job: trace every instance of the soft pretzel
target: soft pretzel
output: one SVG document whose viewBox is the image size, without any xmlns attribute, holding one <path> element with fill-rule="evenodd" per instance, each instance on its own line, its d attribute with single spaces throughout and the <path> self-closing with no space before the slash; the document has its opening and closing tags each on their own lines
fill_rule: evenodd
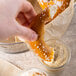
<svg viewBox="0 0 76 76">
<path fill-rule="evenodd" d="M 44 41 L 44 25 L 45 21 L 49 18 L 49 9 L 48 8 L 41 13 L 37 15 L 30 25 L 30 28 L 35 31 L 38 35 L 38 37 L 37 41 L 29 42 L 30 45 L 34 52 L 41 58 L 47 61 L 51 61 L 53 59 L 54 53 L 54 49 L 49 47 L 49 45 L 48 47 Z"/>
<path fill-rule="evenodd" d="M 49 7 L 50 17 L 48 21 L 46 23 L 50 22 L 52 20 L 62 12 L 69 6 L 70 0 L 36 0 L 38 1 L 40 5 L 43 10 L 48 7 Z"/>
<path fill-rule="evenodd" d="M 44 27 L 45 23 L 47 23 L 52 20 L 62 12 L 64 11 L 62 10 L 65 10 L 69 5 L 70 0 L 51 0 L 47 2 L 45 1 L 44 3 L 44 0 L 40 0 L 38 0 L 40 5 L 42 8 L 42 9 L 46 9 L 44 10 L 43 11 L 43 12 L 37 15 L 34 19 L 30 25 L 30 28 L 35 31 L 38 35 L 38 39 L 36 41 L 30 42 L 29 43 L 31 47 L 35 53 L 36 54 L 42 59 L 49 62 L 52 62 L 54 58 L 54 48 L 51 48 L 45 43 L 44 38 Z M 59 2 L 63 4 L 59 4 L 55 2 Z M 40 1 L 41 1 L 43 2 L 41 3 Z"/>
</svg>

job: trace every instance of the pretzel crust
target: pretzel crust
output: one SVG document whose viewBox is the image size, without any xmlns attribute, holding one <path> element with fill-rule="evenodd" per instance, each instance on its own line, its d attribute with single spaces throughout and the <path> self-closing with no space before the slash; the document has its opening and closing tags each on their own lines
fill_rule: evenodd
<svg viewBox="0 0 76 76">
<path fill-rule="evenodd" d="M 36 55 L 37 55 L 42 59 L 49 62 L 52 62 L 54 58 L 54 48 L 51 48 L 45 43 L 44 38 L 44 27 L 45 23 L 47 23 L 51 21 L 55 18 L 69 6 L 69 4 L 70 0 L 57 0 L 59 1 L 63 1 L 63 5 L 60 7 L 58 7 L 57 11 L 52 19 L 50 16 L 50 11 L 51 9 L 47 6 L 50 5 L 54 5 L 54 4 L 51 0 L 49 3 L 45 2 L 45 4 L 43 1 L 43 6 L 40 7 L 44 8 L 42 9 L 47 8 L 41 12 L 43 13 L 38 14 L 34 19 L 30 25 L 30 28 L 35 31 L 38 35 L 38 39 L 36 41 L 30 42 L 31 41 L 28 42 Z M 63 8 L 65 9 L 62 9 Z"/>
<path fill-rule="evenodd" d="M 54 49 L 49 47 L 49 45 L 48 47 L 44 40 L 44 26 L 45 22 L 49 17 L 49 9 L 48 8 L 41 13 L 37 15 L 30 25 L 30 28 L 35 31 L 38 35 L 38 37 L 37 41 L 29 42 L 29 43 L 31 47 L 38 56 L 44 60 L 49 61 L 51 61 L 52 60 L 54 55 L 54 50 L 53 52 Z"/>
</svg>

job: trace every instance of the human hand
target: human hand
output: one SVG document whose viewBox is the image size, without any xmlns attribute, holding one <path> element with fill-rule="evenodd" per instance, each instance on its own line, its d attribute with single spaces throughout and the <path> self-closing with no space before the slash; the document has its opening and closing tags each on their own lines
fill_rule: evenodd
<svg viewBox="0 0 76 76">
<path fill-rule="evenodd" d="M 34 10 L 32 6 L 28 1 L 24 0 L 6 0 L 8 1 L 4 0 L 0 0 L 0 40 L 2 40 L 6 39 L 11 36 L 18 36 L 24 38 L 22 39 L 33 41 L 37 39 L 37 35 L 34 31 L 27 27 L 26 27 L 29 23 L 30 25 L 30 23 L 35 16 L 36 16 L 36 12 Z M 23 18 L 22 15 L 20 16 L 21 13 L 25 14 L 24 15 L 24 19 L 21 18 Z M 22 20 L 18 22 L 20 22 L 19 24 L 16 20 L 16 16 L 17 18 L 17 20 Z M 25 23 L 25 27 L 21 25 L 24 23 Z M 18 15 L 19 13 L 19 17 Z"/>
</svg>

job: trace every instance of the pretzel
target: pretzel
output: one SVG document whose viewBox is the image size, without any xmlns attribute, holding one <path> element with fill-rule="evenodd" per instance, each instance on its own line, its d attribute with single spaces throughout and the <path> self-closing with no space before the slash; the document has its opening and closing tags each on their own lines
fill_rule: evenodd
<svg viewBox="0 0 76 76">
<path fill-rule="evenodd" d="M 54 54 L 54 49 L 49 47 L 45 42 L 44 39 L 44 25 L 46 20 L 48 20 L 49 16 L 49 9 L 48 8 L 46 9 L 41 13 L 36 16 L 30 25 L 30 28 L 35 31 L 38 35 L 38 39 L 36 41 L 30 42 L 29 40 L 29 43 L 34 52 L 42 59 L 48 61 L 52 61 Z"/>
<path fill-rule="evenodd" d="M 36 55 L 39 55 L 37 56 L 44 60 L 50 62 L 52 62 L 54 58 L 54 48 L 51 48 L 45 43 L 44 38 L 44 25 L 49 22 L 50 22 L 55 18 L 69 6 L 69 4 L 70 0 L 51 0 L 47 2 L 45 2 L 42 0 L 38 0 L 39 3 L 42 8 L 42 9 L 46 9 L 44 10 L 39 14 L 37 15 L 29 26 L 31 27 L 28 27 L 35 31 L 38 35 L 38 39 L 36 41 L 30 42 L 31 41 L 28 42 L 31 47 Z M 55 2 L 59 2 L 63 4 L 59 5 L 58 3 Z M 52 9 L 53 8 L 55 9 Z M 54 11 L 56 12 L 53 12 Z"/>
<path fill-rule="evenodd" d="M 47 23 L 54 19 L 55 18 L 61 13 L 69 6 L 70 0 L 36 0 L 38 1 L 40 5 L 43 10 L 48 7 L 49 7 L 50 17 L 48 21 L 45 23 Z"/>
<path fill-rule="evenodd" d="M 54 58 L 54 48 L 51 48 L 45 43 L 44 38 L 44 27 L 45 23 L 47 23 L 51 21 L 56 17 L 69 6 L 69 4 L 70 0 L 51 0 L 47 2 L 44 2 L 43 0 L 38 0 L 39 3 L 43 10 L 44 8 L 45 10 L 44 9 L 43 12 L 37 15 L 34 19 L 30 25 L 30 28 L 35 31 L 38 35 L 38 39 L 36 41 L 30 42 L 29 43 L 31 47 L 35 53 L 37 55 L 42 59 L 49 62 L 52 62 Z M 55 6 L 56 10 L 55 8 L 56 11 L 53 15 L 52 17 L 52 13 L 51 12 L 55 10 L 50 8 L 54 6 Z M 61 5 L 56 4 L 56 1 L 58 1 L 62 3 Z M 41 3 L 40 1 L 41 1 L 43 2 Z"/>
</svg>

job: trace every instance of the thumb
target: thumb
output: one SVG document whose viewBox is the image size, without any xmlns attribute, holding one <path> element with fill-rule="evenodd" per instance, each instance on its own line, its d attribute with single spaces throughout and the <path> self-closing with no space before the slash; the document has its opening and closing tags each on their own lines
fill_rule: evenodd
<svg viewBox="0 0 76 76">
<path fill-rule="evenodd" d="M 23 41 L 27 40 L 30 41 L 36 41 L 38 36 L 33 30 L 27 27 L 21 26 L 21 25 L 17 23 L 16 27 L 17 25 L 17 29 L 16 33 L 17 31 L 16 35 L 20 37 L 18 38 Z"/>
</svg>

